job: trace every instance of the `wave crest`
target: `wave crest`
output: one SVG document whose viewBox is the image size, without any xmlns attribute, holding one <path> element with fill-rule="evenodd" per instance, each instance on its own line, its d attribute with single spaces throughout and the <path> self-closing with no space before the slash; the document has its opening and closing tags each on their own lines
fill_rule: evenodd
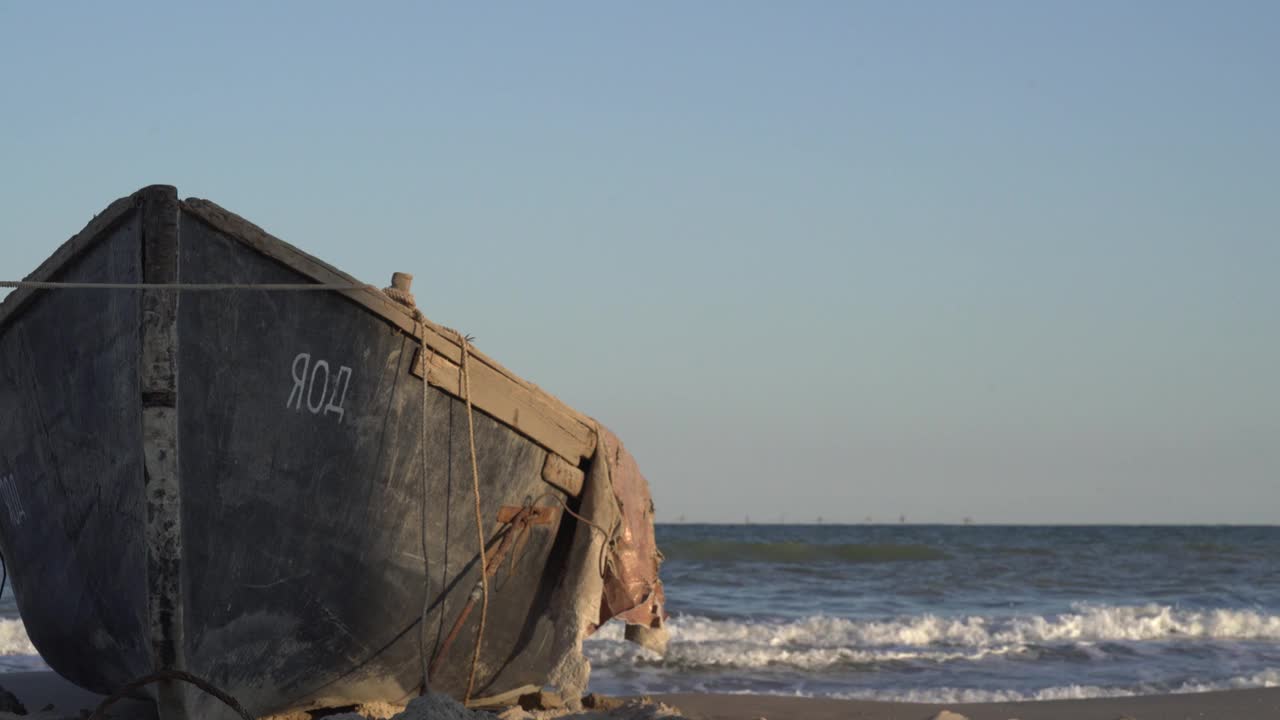
<svg viewBox="0 0 1280 720">
<path fill-rule="evenodd" d="M 928 614 L 878 621 L 816 616 L 790 621 L 758 622 L 712 619 L 694 616 L 677 616 L 670 622 L 671 640 L 667 655 L 662 658 L 624 642 L 620 624 L 605 625 L 586 646 L 593 663 L 640 663 L 679 667 L 724 667 L 757 668 L 777 665 L 810 671 L 842 665 L 921 660 L 940 662 L 981 659 L 990 655 L 1042 652 L 1045 646 L 1069 645 L 1081 649 L 1086 657 L 1104 652 L 1096 644 L 1192 640 L 1205 641 L 1280 640 L 1280 616 L 1236 609 L 1182 610 L 1160 605 L 1136 606 L 1077 606 L 1073 612 L 1047 616 L 980 617 L 948 618 Z"/>
<path fill-rule="evenodd" d="M 0 655 L 38 655 L 26 632 L 25 627 L 20 619 L 0 619 Z"/>
</svg>

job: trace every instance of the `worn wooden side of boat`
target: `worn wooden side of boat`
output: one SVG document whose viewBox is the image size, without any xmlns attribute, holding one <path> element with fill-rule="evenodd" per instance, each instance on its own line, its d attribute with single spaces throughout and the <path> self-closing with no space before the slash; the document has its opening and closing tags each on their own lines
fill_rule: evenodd
<svg viewBox="0 0 1280 720">
<path fill-rule="evenodd" d="M 319 292 L 23 289 L 0 304 L 0 489 L 6 506 L 0 517 L 0 539 L 31 640 L 54 670 L 88 689 L 106 693 L 154 669 L 185 669 L 232 693 L 257 715 L 310 706 L 405 698 L 419 692 L 423 661 L 439 658 L 431 689 L 463 695 L 480 612 L 471 612 L 450 645 L 448 638 L 480 580 L 468 427 L 460 340 L 372 289 Z M 539 518 L 498 556 L 475 691 L 479 697 L 543 683 L 564 654 L 565 627 L 581 624 L 580 610 L 566 608 L 566 561 L 585 531 L 560 505 L 574 506 L 598 439 L 591 421 L 477 352 L 470 365 L 482 519 L 494 553 L 511 527 L 499 519 L 535 507 Z M 40 280 L 133 283 L 348 283 L 355 281 L 205 200 L 180 202 L 174 189 L 156 185 L 112 205 L 31 277 Z M 224 712 L 210 696 L 167 681 L 153 690 L 164 716 L 213 717 Z"/>
<path fill-rule="evenodd" d="M 147 584 L 139 361 L 140 306 L 137 293 L 76 290 L 41 295 L 17 290 L 0 306 L 0 496 L 6 506 L 0 513 L 0 535 L 9 576 L 31 640 L 63 676 L 90 689 L 113 688 L 152 669 L 147 628 Z M 141 282 L 141 213 L 132 199 L 112 205 L 36 273 L 54 281 Z"/>
</svg>

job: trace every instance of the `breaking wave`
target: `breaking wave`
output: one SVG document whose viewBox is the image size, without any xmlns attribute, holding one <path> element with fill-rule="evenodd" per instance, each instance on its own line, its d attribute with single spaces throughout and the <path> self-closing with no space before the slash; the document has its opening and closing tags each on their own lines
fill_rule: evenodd
<svg viewBox="0 0 1280 720">
<path fill-rule="evenodd" d="M 36 655 L 37 653 L 28 636 L 21 620 L 15 619 L 0 619 L 0 655 Z"/>
<path fill-rule="evenodd" d="M 908 661 L 948 662 L 958 660 L 977 660 L 994 655 L 1059 656 L 1084 660 L 1104 656 L 1111 650 L 1099 644 L 1174 641 L 1280 641 L 1280 616 L 1234 609 L 1186 610 L 1155 604 L 1139 606 L 1076 606 L 1072 612 L 1047 616 L 978 617 L 948 618 L 928 614 L 887 620 L 858 620 L 818 615 L 792 621 L 748 622 L 691 616 L 674 617 L 670 623 L 671 642 L 665 658 L 622 641 L 622 627 L 608 624 L 586 645 L 593 664 L 646 664 L 683 668 L 711 667 L 756 668 L 772 667 L 811 671 L 839 666 Z"/>
<path fill-rule="evenodd" d="M 906 544 L 830 544 L 791 542 L 739 542 L 703 540 L 663 543 L 663 554 L 669 559 L 708 562 L 748 562 L 802 564 L 827 562 L 850 563 L 873 563 L 942 560 L 948 557 L 944 551 L 924 545 Z"/>
<path fill-rule="evenodd" d="M 0 672 L 35 671 L 47 669 L 30 640 L 20 619 L 0 619 Z"/>
<path fill-rule="evenodd" d="M 963 688 L 940 688 L 842 693 L 836 693 L 830 696 L 839 699 L 874 700 L 944 704 L 1037 701 L 1121 697 L 1156 694 L 1184 694 L 1214 691 L 1280 687 L 1280 668 L 1269 668 L 1253 674 L 1210 683 L 1184 683 L 1172 686 L 1147 684 L 1130 687 L 1108 687 L 1093 685 L 1072 685 L 1056 686 L 1025 692 L 1009 690 L 990 690 Z"/>
</svg>

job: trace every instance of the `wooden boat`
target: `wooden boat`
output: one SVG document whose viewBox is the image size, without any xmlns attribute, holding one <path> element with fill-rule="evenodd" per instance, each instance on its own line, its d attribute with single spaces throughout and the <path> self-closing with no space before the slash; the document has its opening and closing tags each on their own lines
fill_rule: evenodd
<svg viewBox="0 0 1280 720">
<path fill-rule="evenodd" d="M 361 283 L 206 200 L 180 200 L 173 187 L 151 186 L 111 204 L 0 303 L 0 542 L 28 635 L 53 670 L 86 689 L 105 694 L 160 671 L 185 672 L 237 698 L 252 715 L 380 701 L 402 702 L 422 691 L 427 673 L 431 690 L 464 697 L 474 668 L 473 701 L 550 685 L 572 694 L 586 687 L 581 640 L 610 617 L 621 617 L 643 642 L 660 642 L 664 617 L 649 493 L 631 457 L 609 431 L 470 347 L 465 338 L 428 320 L 413 306 L 406 277 L 385 292 Z M 164 718 L 231 716 L 217 698 L 171 675 L 145 686 Z M 487 612 L 479 546 L 486 542 Z"/>
</svg>

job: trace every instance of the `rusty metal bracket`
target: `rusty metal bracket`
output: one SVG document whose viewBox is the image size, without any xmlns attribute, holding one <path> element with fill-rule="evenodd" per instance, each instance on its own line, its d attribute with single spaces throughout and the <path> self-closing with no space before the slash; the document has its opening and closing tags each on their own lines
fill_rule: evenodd
<svg viewBox="0 0 1280 720">
<path fill-rule="evenodd" d="M 529 529 L 534 526 L 552 526 L 557 518 L 558 508 L 527 504 L 522 506 L 502 506 L 497 513 L 497 521 L 503 525 L 498 534 L 498 543 L 486 552 L 487 575 L 491 577 L 495 576 L 505 561 L 510 557 L 509 574 L 513 574 L 521 554 L 529 539 Z M 428 671 L 430 676 L 435 676 L 438 668 L 445 658 L 479 599 L 481 586 L 479 582 L 458 616 L 441 648 L 432 661 Z"/>
</svg>

